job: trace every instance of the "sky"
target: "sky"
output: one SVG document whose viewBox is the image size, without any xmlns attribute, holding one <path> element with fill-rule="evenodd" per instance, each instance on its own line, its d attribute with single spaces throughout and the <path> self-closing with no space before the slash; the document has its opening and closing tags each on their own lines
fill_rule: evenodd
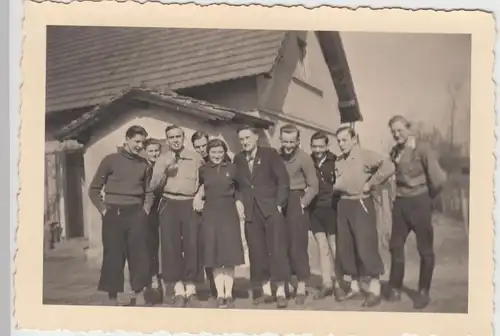
<svg viewBox="0 0 500 336">
<path fill-rule="evenodd" d="M 453 142 L 468 145 L 470 129 L 470 74 L 471 44 L 469 35 L 446 34 L 386 33 L 342 32 L 341 36 L 354 83 L 364 121 L 358 124 L 357 129 L 362 143 L 371 149 L 385 152 L 393 145 L 387 125 L 390 117 L 396 114 L 404 115 L 414 123 L 422 123 L 427 127 L 436 127 L 445 138 L 450 138 L 452 107 L 455 103 Z"/>
</svg>

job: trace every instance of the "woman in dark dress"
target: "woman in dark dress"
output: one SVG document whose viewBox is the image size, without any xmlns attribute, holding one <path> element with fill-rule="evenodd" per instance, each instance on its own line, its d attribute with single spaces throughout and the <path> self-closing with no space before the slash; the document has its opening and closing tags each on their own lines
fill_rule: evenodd
<svg viewBox="0 0 500 336">
<path fill-rule="evenodd" d="M 208 142 L 207 149 L 210 161 L 200 168 L 200 191 L 194 201 L 195 210 L 203 211 L 201 232 L 202 236 L 202 262 L 205 267 L 213 269 L 215 285 L 217 290 L 217 306 L 235 307 L 232 292 L 234 281 L 234 267 L 244 263 L 244 252 L 241 238 L 240 219 L 243 212 L 242 203 L 236 199 L 237 185 L 236 187 L 235 165 L 223 159 L 227 153 L 227 145 L 221 139 L 213 139 Z"/>
</svg>

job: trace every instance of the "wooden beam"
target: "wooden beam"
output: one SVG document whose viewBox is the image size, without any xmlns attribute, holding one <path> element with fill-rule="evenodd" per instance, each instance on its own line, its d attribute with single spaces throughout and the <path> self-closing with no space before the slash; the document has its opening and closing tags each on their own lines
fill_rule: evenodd
<svg viewBox="0 0 500 336">
<path fill-rule="evenodd" d="M 362 121 L 362 116 L 359 110 L 359 106 L 345 52 L 343 46 L 341 38 L 339 33 L 334 31 L 315 31 L 316 34 L 336 90 L 339 101 L 338 107 L 341 115 L 341 123 L 349 123 L 358 121 Z"/>
</svg>

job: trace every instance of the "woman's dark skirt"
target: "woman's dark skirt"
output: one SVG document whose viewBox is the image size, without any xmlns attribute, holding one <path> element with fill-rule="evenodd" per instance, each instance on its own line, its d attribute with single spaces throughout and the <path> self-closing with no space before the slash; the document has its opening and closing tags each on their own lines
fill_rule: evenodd
<svg viewBox="0 0 500 336">
<path fill-rule="evenodd" d="M 240 222 L 234 199 L 233 197 L 221 197 L 214 199 L 207 199 L 204 206 L 201 226 L 202 244 L 201 249 L 203 266 L 211 268 L 228 267 L 232 267 L 244 264 L 244 253 L 241 238 L 241 231 Z"/>
</svg>

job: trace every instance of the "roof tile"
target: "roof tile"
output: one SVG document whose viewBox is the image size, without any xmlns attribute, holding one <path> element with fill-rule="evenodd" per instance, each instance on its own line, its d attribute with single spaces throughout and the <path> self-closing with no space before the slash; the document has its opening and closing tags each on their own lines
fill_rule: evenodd
<svg viewBox="0 0 500 336">
<path fill-rule="evenodd" d="M 271 71 L 284 38 L 285 31 L 160 28 L 96 27 L 50 26 L 47 30 L 47 65 L 46 110 L 50 112 L 97 105 L 131 86 L 146 85 L 151 88 L 174 90 L 264 73 Z"/>
</svg>

